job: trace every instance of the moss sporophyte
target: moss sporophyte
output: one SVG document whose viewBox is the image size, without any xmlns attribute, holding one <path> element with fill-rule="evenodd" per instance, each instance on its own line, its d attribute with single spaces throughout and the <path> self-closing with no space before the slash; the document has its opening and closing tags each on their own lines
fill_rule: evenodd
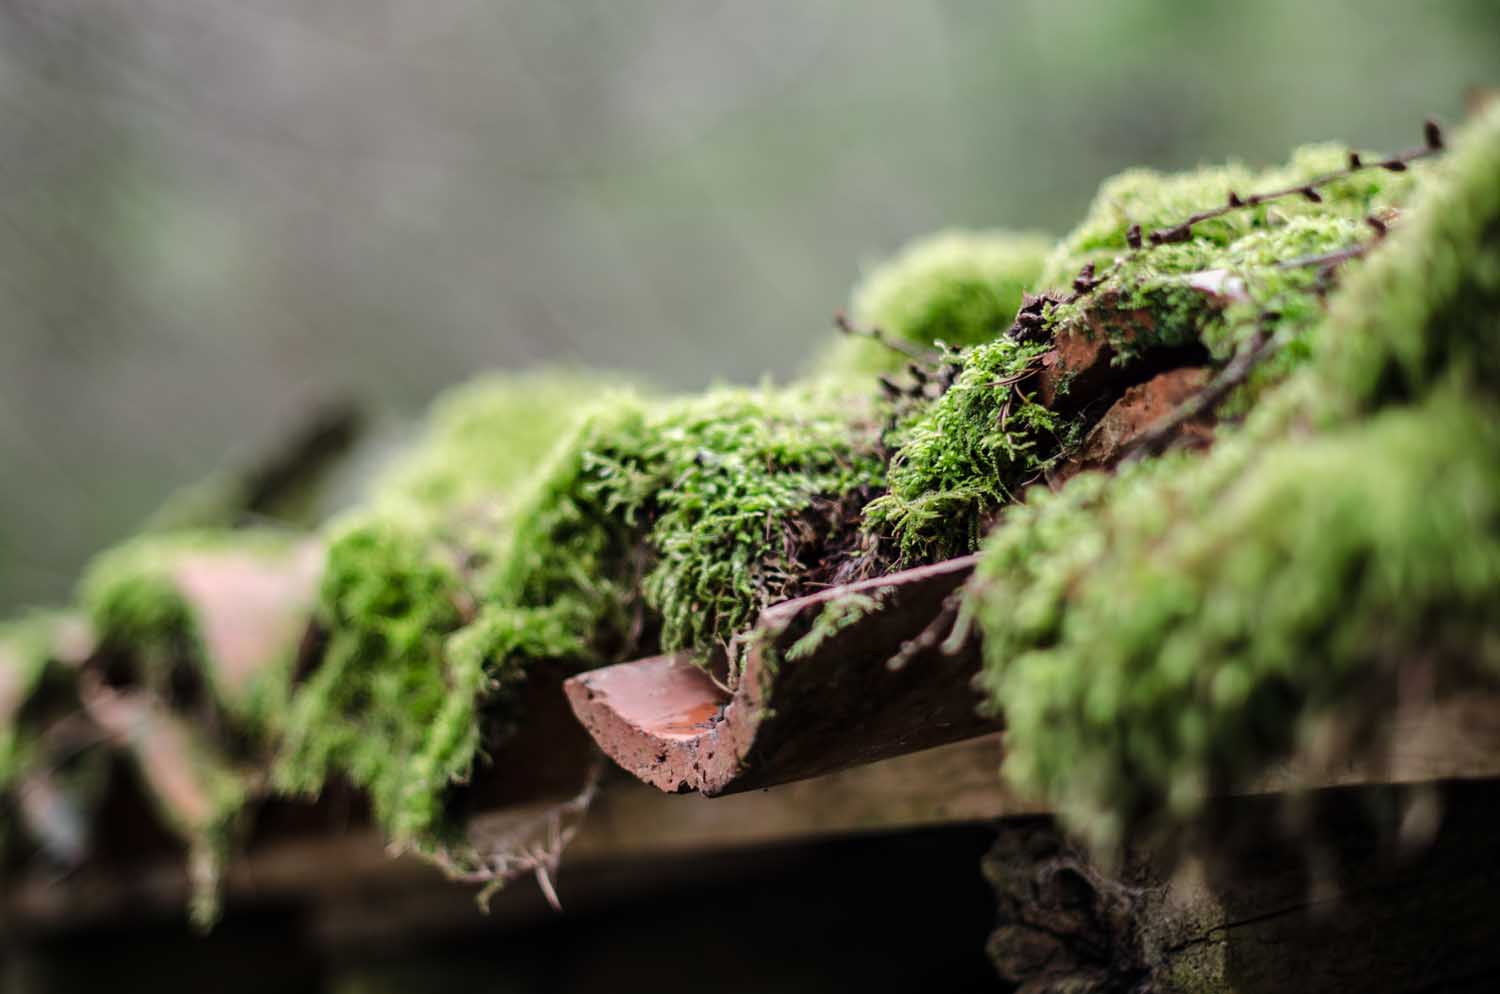
<svg viewBox="0 0 1500 994">
<path fill-rule="evenodd" d="M 521 721 L 524 680 L 659 652 L 684 652 L 733 687 L 760 611 L 778 600 L 983 548 L 965 609 L 984 633 L 983 701 L 1007 722 L 1006 776 L 1106 843 L 1146 813 L 1189 814 L 1209 791 L 1250 774 L 1294 745 L 1307 717 L 1331 710 L 1418 644 L 1479 670 L 1494 664 L 1491 608 L 1500 592 L 1499 358 L 1494 335 L 1500 297 L 1500 112 L 1491 112 L 1439 159 L 1434 146 L 1400 160 L 1313 146 L 1272 171 L 1233 165 L 1171 176 L 1136 170 L 1106 182 L 1080 226 L 1055 245 L 1033 234 L 947 233 L 911 245 L 854 291 L 847 327 L 803 381 L 670 397 L 583 372 L 487 377 L 438 403 L 425 435 L 351 510 L 313 530 L 267 527 L 157 531 L 102 555 L 86 574 L 79 597 L 100 644 L 87 663 L 60 668 L 36 627 L 6 629 L 0 654 L 0 794 L 37 769 L 51 711 L 24 706 L 44 687 L 103 687 L 159 731 L 130 747 L 145 772 L 173 736 L 194 741 L 194 801 L 163 810 L 191 847 L 209 890 L 243 808 L 269 794 L 312 795 L 336 777 L 363 789 L 390 840 L 455 865 L 466 825 L 453 800 Z M 1174 436 L 1078 470 L 1078 451 L 1128 393 L 1186 365 L 1205 383 L 1208 454 L 1174 448 Z M 779 663 L 787 667 L 879 606 L 856 596 L 834 599 Z M 259 636 L 242 645 L 231 637 L 232 602 L 255 607 Z"/>
</svg>

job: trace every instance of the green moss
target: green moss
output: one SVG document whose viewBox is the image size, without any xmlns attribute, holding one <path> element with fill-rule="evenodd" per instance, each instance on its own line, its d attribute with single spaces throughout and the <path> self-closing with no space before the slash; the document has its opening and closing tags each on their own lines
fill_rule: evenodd
<svg viewBox="0 0 1500 994">
<path fill-rule="evenodd" d="M 525 374 L 489 374 L 444 392 L 435 402 L 427 418 L 424 437 L 377 482 L 372 496 L 376 502 L 404 501 L 439 513 L 446 509 L 490 505 L 536 471 L 559 440 L 598 393 L 622 390 L 623 378 L 606 379 L 581 372 L 550 371 Z"/>
<path fill-rule="evenodd" d="M 383 519 L 352 521 L 332 536 L 321 596 L 320 622 L 330 634 L 322 662 L 292 700 L 277 770 L 277 785 L 284 790 L 316 792 L 335 768 L 370 791 L 378 817 L 390 821 L 401 793 L 403 765 L 420 747 L 435 714 L 442 708 L 447 691 L 443 641 L 460 623 L 457 570 L 437 560 L 423 533 Z"/>
<path fill-rule="evenodd" d="M 486 486 L 451 475 L 450 463 L 423 456 L 439 469 L 418 486 L 408 474 L 395 495 L 334 531 L 321 603 L 330 641 L 323 663 L 295 699 L 277 780 L 284 789 L 314 792 L 334 769 L 370 790 L 377 816 L 398 842 L 431 849 L 453 839 L 444 815 L 446 790 L 470 777 L 475 760 L 515 722 L 510 693 L 537 662 L 589 665 L 641 650 L 647 638 L 667 649 L 722 650 L 736 660 L 734 640 L 762 607 L 789 594 L 812 564 L 806 561 L 841 526 L 852 533 L 858 510 L 883 470 L 871 451 L 877 433 L 851 418 L 850 400 L 819 388 L 783 390 L 717 389 L 699 397 L 658 401 L 623 392 L 601 401 L 521 491 L 504 491 L 500 473 L 486 467 Z M 454 544 L 451 519 L 435 513 L 433 504 L 468 506 L 484 503 L 492 526 L 479 545 Z M 491 410 L 509 406 L 491 397 Z"/>
<path fill-rule="evenodd" d="M 34 610 L 0 624 L 0 862 L 8 863 L 13 855 L 43 853 L 57 866 L 74 867 L 87 856 L 95 818 L 104 799 L 109 773 L 107 757 L 96 750 L 77 750 L 76 740 L 47 733 L 61 722 L 78 729 L 77 665 L 92 647 L 86 624 L 74 613 L 55 610 Z M 33 793 L 31 804 L 22 805 L 23 792 Z"/>
<path fill-rule="evenodd" d="M 216 658 L 205 640 L 200 609 L 185 588 L 182 570 L 190 564 L 212 563 L 211 569 L 237 572 L 248 562 L 285 576 L 291 587 L 299 548 L 294 534 L 266 531 L 205 531 L 173 534 L 147 534 L 101 555 L 90 565 L 80 586 L 80 600 L 104 650 L 132 669 L 133 682 L 146 691 L 126 706 L 139 712 L 123 745 L 134 758 L 146 790 L 167 826 L 187 843 L 193 922 L 206 929 L 218 917 L 221 872 L 231 850 L 243 810 L 255 793 L 249 776 L 232 761 L 244 734 L 263 742 L 279 722 L 286 706 L 292 668 L 307 619 L 295 594 L 287 608 L 293 614 L 284 631 L 263 631 L 266 657 L 244 681 L 236 678 L 230 663 Z M 179 673 L 190 670 L 201 677 L 230 728 L 220 728 L 215 739 L 185 716 L 169 712 L 162 702 L 171 701 L 200 717 L 204 710 L 195 702 L 178 700 Z"/>
<path fill-rule="evenodd" d="M 1419 189 L 1399 228 L 1330 302 L 1326 354 L 1320 357 L 1321 416 L 1348 419 L 1387 403 L 1411 401 L 1442 379 L 1456 379 L 1477 392 L 1495 393 L 1500 379 L 1500 177 L 1500 108 L 1494 107 L 1457 136 L 1453 150 L 1436 165 L 1438 176 Z"/>
<path fill-rule="evenodd" d="M 849 312 L 860 327 L 875 327 L 895 338 L 926 348 L 943 343 L 956 350 L 991 340 L 1011 325 L 1025 292 L 1034 288 L 1052 239 L 1035 233 L 947 230 L 914 241 L 873 271 L 855 288 Z M 821 372 L 869 376 L 901 370 L 905 360 L 898 354 L 869 340 L 845 337 L 825 352 L 815 367 Z"/>
<path fill-rule="evenodd" d="M 1094 263 L 1102 273 L 1115 257 L 1126 251 L 1126 233 L 1136 223 L 1147 233 L 1154 228 L 1174 226 L 1193 213 L 1225 204 L 1231 190 L 1245 197 L 1257 192 L 1297 185 L 1346 167 L 1348 150 L 1342 145 L 1323 144 L 1298 149 L 1287 166 L 1257 171 L 1237 163 L 1172 174 L 1143 169 L 1132 169 L 1103 183 L 1083 222 L 1051 251 L 1039 281 L 1041 287 L 1067 289 L 1085 263 Z M 1420 164 L 1403 173 L 1365 170 L 1321 188 L 1321 204 L 1296 197 L 1283 198 L 1196 224 L 1186 250 L 1200 261 L 1195 268 L 1209 268 L 1200 254 L 1228 246 L 1246 236 L 1304 218 L 1340 217 L 1356 221 L 1378 208 L 1404 202 L 1425 166 Z"/>
<path fill-rule="evenodd" d="M 1119 334 L 1110 334 L 1111 343 L 1126 361 L 1150 346 L 1179 346 L 1200 340 L 1214 357 L 1225 360 L 1243 339 L 1245 330 L 1267 311 L 1280 315 L 1275 325 L 1291 345 L 1289 329 L 1302 330 L 1321 317 L 1322 307 L 1316 291 L 1321 273 L 1316 266 L 1284 268 L 1278 264 L 1346 249 L 1369 239 L 1372 231 L 1361 221 L 1330 212 L 1295 217 L 1274 226 L 1253 230 L 1223 246 L 1204 238 L 1125 255 L 1094 294 L 1052 310 L 1054 327 L 1076 329 L 1088 314 L 1110 326 L 1110 311 L 1118 313 L 1119 330 L 1140 334 L 1141 323 L 1124 317 L 1144 310 L 1150 317 L 1150 332 L 1132 341 Z M 1244 297 L 1228 304 L 1188 282 L 1191 275 L 1209 273 Z"/>
<path fill-rule="evenodd" d="M 399 842 L 412 843 L 448 827 L 441 824 L 442 790 L 466 776 L 487 729 L 482 710 L 498 703 L 506 683 L 492 655 L 511 643 L 533 648 L 544 626 L 523 624 L 503 635 L 507 615 L 488 611 L 493 574 L 515 526 L 519 495 L 547 454 L 611 388 L 600 380 L 573 373 L 489 377 L 446 394 L 434 407 L 424 440 L 375 485 L 368 506 L 328 526 L 328 562 L 320 596 L 319 622 L 330 635 L 324 659 L 293 700 L 274 780 L 285 791 L 315 793 L 334 771 L 369 790 L 377 817 Z"/>
<path fill-rule="evenodd" d="M 1320 266 L 1285 266 L 1287 262 L 1334 253 L 1374 239 L 1365 217 L 1404 205 L 1431 168 L 1423 162 L 1404 172 L 1363 171 L 1321 187 L 1319 203 L 1294 195 L 1197 223 L 1186 241 L 1128 252 L 1125 233 L 1132 223 L 1146 231 L 1175 225 L 1196 212 L 1224 204 L 1230 190 L 1247 197 L 1253 192 L 1283 188 L 1343 169 L 1347 153 L 1332 145 L 1300 149 L 1286 167 L 1256 172 L 1236 164 L 1169 175 L 1135 169 L 1105 183 L 1086 219 L 1051 254 L 1041 283 L 1054 288 L 1068 288 L 1085 263 L 1095 265 L 1102 281 L 1092 294 L 1049 310 L 1049 326 L 1062 334 L 1105 334 L 1117 354 L 1116 363 L 1127 363 L 1151 348 L 1200 344 L 1221 363 L 1255 334 L 1268 330 L 1277 338 L 1273 359 L 1260 365 L 1252 381 L 1225 410 L 1242 410 L 1312 355 L 1311 337 L 1321 325 L 1325 284 Z M 1212 274 L 1208 283 L 1233 289 L 1230 294 L 1204 292 L 1201 274 Z M 1348 260 L 1341 265 L 1341 279 L 1360 264 Z"/>
<path fill-rule="evenodd" d="M 836 538 L 850 539 L 857 530 L 857 509 L 882 480 L 884 468 L 875 453 L 878 438 L 867 403 L 822 386 L 784 389 L 718 389 L 698 397 L 617 410 L 587 426 L 572 453 L 542 485 L 516 537 L 514 560 L 501 578 L 500 596 L 518 604 L 550 604 L 571 596 L 591 603 L 596 618 L 623 624 L 638 585 L 643 605 L 659 622 L 662 649 L 723 650 L 735 667 L 740 649 L 735 639 L 763 607 L 792 594 L 807 576 L 826 564 L 816 559 Z"/>
<path fill-rule="evenodd" d="M 1377 667 L 1422 652 L 1471 649 L 1500 597 L 1500 468 L 1495 417 L 1445 397 L 1415 411 L 1394 411 L 1340 432 L 1276 443 L 1257 455 L 1229 485 L 1213 486 L 1216 468 L 1173 460 L 1105 486 L 1094 480 L 1070 491 L 1066 502 L 1044 502 L 1010 518 L 987 548 L 981 584 L 987 660 L 984 687 L 1007 717 L 1007 775 L 1018 785 L 1056 799 L 1075 827 L 1109 843 L 1123 823 L 1164 804 L 1177 814 L 1191 813 L 1209 788 L 1234 783 L 1292 745 L 1298 716 L 1329 707 L 1355 689 Z"/>
<path fill-rule="evenodd" d="M 990 536 L 970 602 L 985 633 L 984 690 L 1008 721 L 1006 775 L 1020 787 L 1053 800 L 1076 830 L 1106 845 L 1142 815 L 1192 813 L 1206 793 L 1243 780 L 1292 747 L 1308 719 L 1354 702 L 1402 662 L 1420 655 L 1460 671 L 1500 667 L 1492 607 L 1500 600 L 1500 412 L 1495 400 L 1500 332 L 1500 121 L 1499 112 L 1473 127 L 1413 203 L 1410 216 L 1340 289 L 1310 343 L 1311 362 L 1253 411 L 1243 430 L 1226 432 L 1206 458 L 1178 456 L 1128 468 L 1112 478 L 1085 473 L 1056 495 L 1036 491 Z"/>
<path fill-rule="evenodd" d="M 1119 364 L 1130 364 L 1154 348 L 1201 347 L 1223 363 L 1254 335 L 1268 328 L 1277 337 L 1274 353 L 1226 410 L 1240 412 L 1312 355 L 1312 337 L 1323 316 L 1323 277 L 1318 266 L 1286 267 L 1282 263 L 1346 249 L 1374 236 L 1363 220 L 1368 212 L 1400 203 L 1415 185 L 1412 174 L 1375 171 L 1340 180 L 1324 188 L 1320 204 L 1300 198 L 1280 200 L 1197 224 L 1189 240 L 1128 253 L 1125 234 L 1130 225 L 1171 226 L 1199 210 L 1223 204 L 1232 189 L 1245 194 L 1300 183 L 1343 168 L 1346 153 L 1329 145 L 1300 150 L 1285 168 L 1257 172 L 1235 165 L 1169 176 L 1136 169 L 1105 183 L 1086 220 L 1051 253 L 1039 285 L 1070 287 L 1084 263 L 1095 264 L 1103 283 L 1073 302 L 1049 304 L 1044 324 L 1051 335 L 1106 336 Z M 1044 345 L 988 341 L 961 355 L 963 371 L 950 393 L 906 418 L 890 438 L 897 450 L 890 469 L 890 492 L 873 503 L 866 513 L 871 531 L 894 538 L 906 563 L 971 552 L 993 515 L 1083 434 L 1082 420 L 1065 420 L 1026 399 L 1027 385 L 1006 383 L 1046 350 Z M 863 295 L 891 315 L 931 314 L 930 301 L 948 299 L 925 287 L 941 267 L 918 265 L 925 256 L 915 252 L 873 280 Z M 1189 278 L 1206 272 L 1233 292 L 1208 293 Z M 966 249 L 958 242 L 938 242 L 931 251 L 939 258 L 959 258 Z M 959 343 L 992 339 L 1005 324 Z"/>
<path fill-rule="evenodd" d="M 1070 425 L 1031 398 L 1023 373 L 1037 364 L 1048 346 L 1002 339 L 972 348 L 961 356 L 962 369 L 953 385 L 940 398 L 907 417 L 891 435 L 897 449 L 889 468 L 889 491 L 865 508 L 866 526 L 874 532 L 894 538 L 904 562 L 930 561 L 973 551 L 983 533 L 987 517 L 1038 477 L 1067 440 Z"/>
</svg>

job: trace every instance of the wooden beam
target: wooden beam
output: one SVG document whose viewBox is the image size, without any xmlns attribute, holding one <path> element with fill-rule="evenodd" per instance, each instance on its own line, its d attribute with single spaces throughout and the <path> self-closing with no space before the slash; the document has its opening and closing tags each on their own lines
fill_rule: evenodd
<svg viewBox="0 0 1500 994">
<path fill-rule="evenodd" d="M 711 800 L 696 796 L 669 796 L 617 773 L 604 784 L 563 857 L 562 900 L 568 901 L 568 885 L 587 886 L 588 875 L 608 867 L 875 832 L 990 821 L 1003 815 L 1036 810 L 1004 789 L 998 777 L 999 739 L 993 735 L 782 787 Z M 252 846 L 228 866 L 225 878 L 228 906 L 269 901 L 321 902 L 435 887 L 454 888 L 437 869 L 412 856 L 392 856 L 379 833 L 369 826 L 326 827 L 269 838 Z M 65 880 L 40 875 L 14 882 L 0 902 L 0 920 L 33 928 L 69 927 L 148 909 L 179 914 L 187 897 L 187 881 L 180 858 L 87 867 Z M 476 844 L 509 832 L 520 819 L 545 818 L 553 802 L 539 800 L 470 815 L 471 835 Z M 496 896 L 497 912 L 511 906 L 545 912 L 532 883 L 521 879 Z"/>
<path fill-rule="evenodd" d="M 563 858 L 558 890 L 566 905 L 571 889 L 589 888 L 592 875 L 629 864 L 661 865 L 698 856 L 873 832 L 987 822 L 1006 823 L 1048 813 L 1048 806 L 1010 791 L 1000 779 L 1001 735 L 992 734 L 772 788 L 713 798 L 668 795 L 619 773 L 607 778 Z M 263 822 L 293 824 L 294 830 L 268 833 L 229 864 L 225 880 L 229 908 L 268 901 L 319 904 L 454 887 L 434 868 L 411 856 L 392 857 L 378 832 L 361 822 L 287 803 L 263 813 Z M 1244 793 L 1249 796 L 1285 794 L 1329 787 L 1500 781 L 1500 692 L 1468 692 L 1392 717 L 1387 747 L 1330 770 L 1301 755 L 1265 775 Z M 0 902 L 0 918 L 10 927 L 49 930 L 153 910 L 180 915 L 188 892 L 181 858 L 165 857 L 87 867 L 64 880 L 39 875 L 11 882 Z M 544 816 L 552 802 L 524 791 L 491 789 L 493 797 L 512 796 L 470 813 L 473 836 L 479 843 L 529 815 Z M 522 879 L 496 896 L 496 914 L 521 918 L 549 913 L 533 885 Z M 553 774 L 540 778 L 557 798 L 572 781 Z"/>
</svg>

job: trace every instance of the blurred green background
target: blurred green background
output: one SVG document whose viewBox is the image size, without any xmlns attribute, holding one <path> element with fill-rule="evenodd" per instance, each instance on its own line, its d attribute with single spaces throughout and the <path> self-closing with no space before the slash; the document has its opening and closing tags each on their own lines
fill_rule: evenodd
<svg viewBox="0 0 1500 994">
<path fill-rule="evenodd" d="M 172 489 L 263 448 L 328 398 L 352 395 L 397 417 L 414 415 L 435 391 L 480 369 L 563 362 L 636 371 L 671 387 L 790 374 L 814 348 L 861 270 L 911 236 L 948 225 L 1038 227 L 1061 233 L 1081 214 L 1098 180 L 1134 163 L 1173 168 L 1229 157 L 1277 162 L 1293 144 L 1326 138 L 1387 149 L 1414 143 L 1425 115 L 1458 121 L 1468 87 L 1500 83 L 1500 0 L 1265 0 L 1225 3 L 1030 0 L 1010 3 L 825 0 L 574 0 L 550 3 L 503 0 L 12 0 L 0 8 L 0 608 L 65 598 L 85 556 L 130 530 Z"/>
</svg>

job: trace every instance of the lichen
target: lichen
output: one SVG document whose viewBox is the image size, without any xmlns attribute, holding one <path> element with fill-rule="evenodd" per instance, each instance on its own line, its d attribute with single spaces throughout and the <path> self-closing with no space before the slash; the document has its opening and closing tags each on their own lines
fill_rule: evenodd
<svg viewBox="0 0 1500 994">
<path fill-rule="evenodd" d="M 1084 473 L 1057 495 L 1034 491 L 989 538 L 971 599 L 985 636 L 984 691 L 1008 722 L 1006 775 L 1016 786 L 1051 799 L 1077 831 L 1106 846 L 1143 815 L 1191 815 L 1207 792 L 1240 782 L 1292 748 L 1312 717 L 1345 704 L 1417 653 L 1459 671 L 1498 672 L 1492 607 L 1500 601 L 1500 474 L 1495 333 L 1500 296 L 1500 112 L 1473 126 L 1447 163 L 1418 192 L 1407 219 L 1337 291 L 1309 344 L 1310 360 L 1202 458 L 1180 455 L 1130 467 L 1112 478 Z"/>
<path fill-rule="evenodd" d="M 1053 239 L 1032 232 L 948 230 L 915 240 L 869 273 L 854 290 L 849 311 L 857 325 L 874 329 L 912 345 L 927 348 L 942 344 L 958 350 L 993 339 L 1012 323 L 1024 293 L 1034 288 Z M 905 361 L 899 353 L 869 340 L 845 337 L 823 353 L 815 367 L 821 373 L 861 376 L 867 381 L 876 374 L 899 371 Z"/>
</svg>

